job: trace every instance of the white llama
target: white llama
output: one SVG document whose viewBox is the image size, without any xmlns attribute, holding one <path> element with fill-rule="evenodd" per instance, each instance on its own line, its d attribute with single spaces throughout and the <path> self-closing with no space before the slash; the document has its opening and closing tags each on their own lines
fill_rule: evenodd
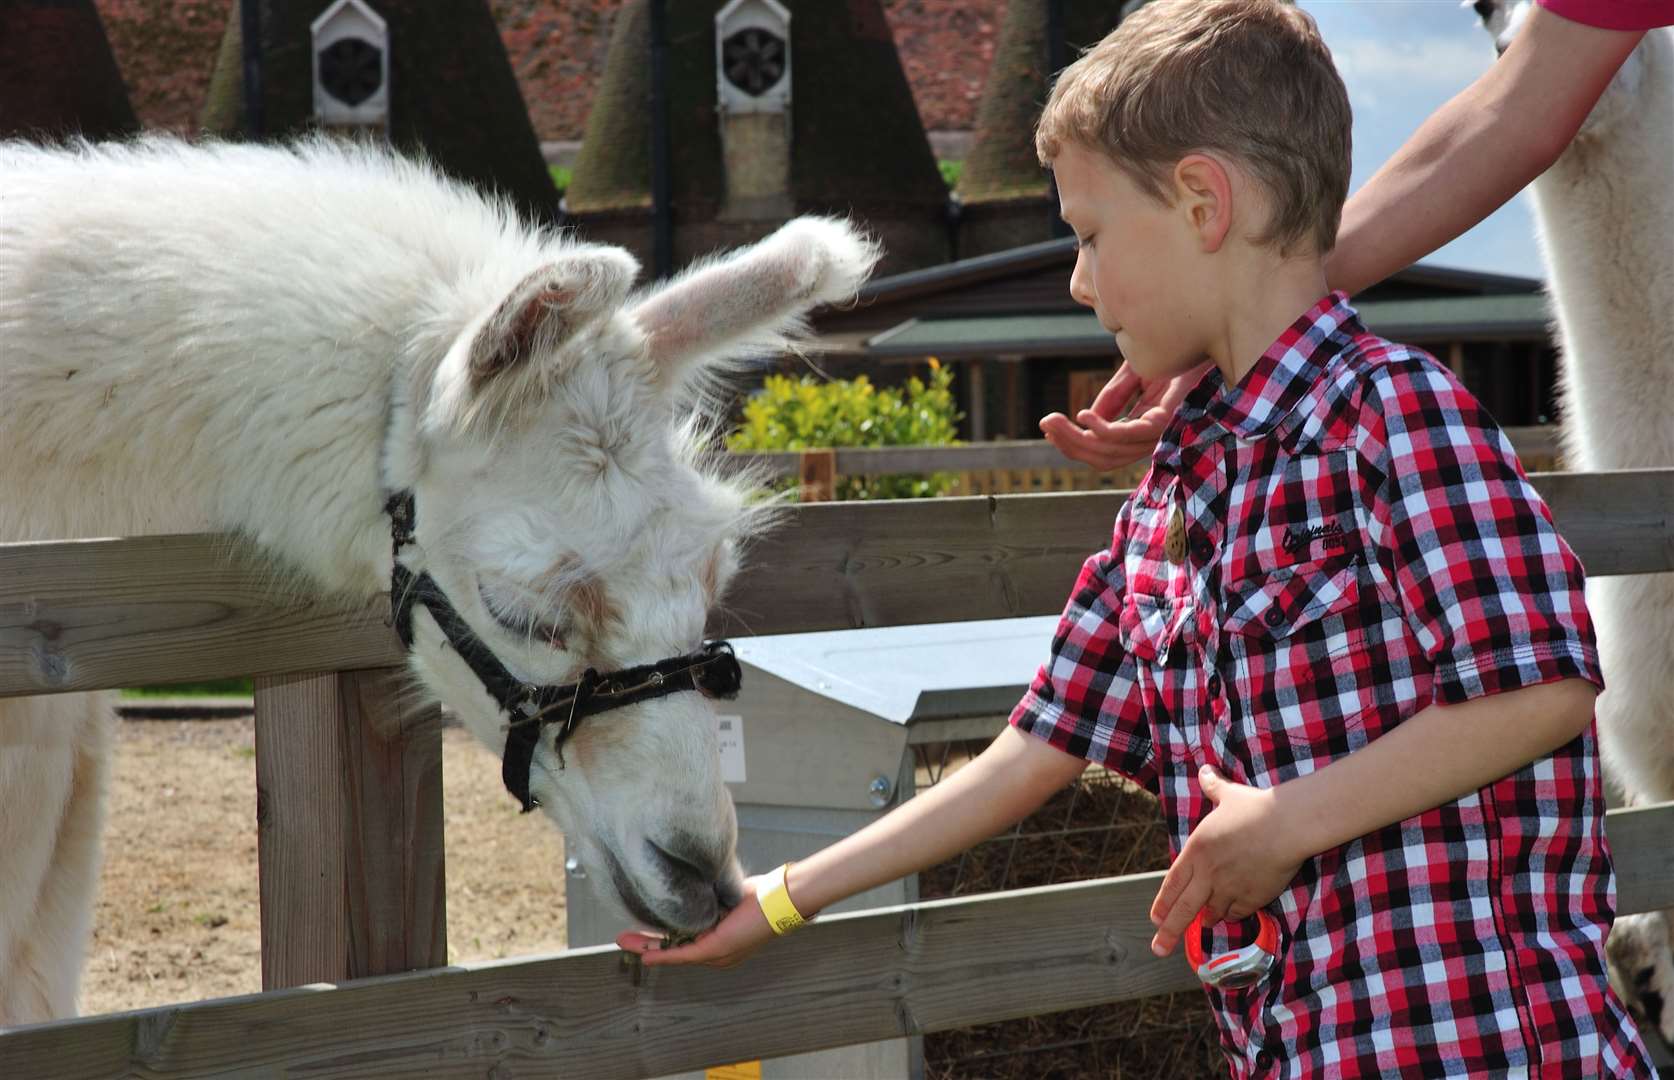
<svg viewBox="0 0 1674 1080">
<path fill-rule="evenodd" d="M 1650 31 L 1624 64 L 1567 150 L 1531 187 L 1559 335 L 1564 449 L 1567 467 L 1588 471 L 1674 465 L 1674 241 L 1674 28 Z M 1607 688 L 1598 700 L 1598 729 L 1606 777 L 1631 805 L 1674 800 L 1674 574 L 1666 574 L 1591 579 L 1587 588 Z M 1632 1009 L 1666 1041 L 1674 1042 L 1674 954 L 1670 950 L 1671 911 L 1619 918 L 1609 941 L 1612 980 Z M 1503 51 L 1528 10 L 1527 0 L 1512 4 L 1483 0 L 1474 5 Z"/>
<path fill-rule="evenodd" d="M 808 308 L 855 294 L 879 250 L 838 220 L 801 218 L 755 246 L 703 265 L 649 294 L 629 296 L 637 265 L 626 252 L 524 227 L 507 208 L 388 152 L 315 141 L 284 148 L 157 141 L 50 149 L 0 143 L 0 541 L 218 530 L 241 533 L 283 567 L 334 593 L 369 599 L 392 586 L 390 492 L 410 491 L 416 520 L 398 572 L 414 593 L 445 595 L 444 607 L 414 609 L 411 666 L 423 687 L 454 708 L 491 752 L 507 750 L 506 714 L 444 634 L 449 603 L 462 621 L 454 636 L 513 682 L 557 693 L 589 667 L 604 671 L 671 659 L 655 699 L 632 702 L 533 746 L 525 803 L 541 805 L 565 832 L 572 850 L 607 870 L 625 908 L 643 921 L 685 932 L 709 926 L 740 894 L 734 813 L 721 776 L 709 705 L 673 669 L 719 670 L 700 647 L 707 613 L 725 589 L 753 521 L 741 487 L 702 467 L 692 415 L 725 358 L 783 346 Z M 0 1026 L 71 1015 L 90 928 L 111 710 L 100 695 L 0 699 Z M 28 625 L 0 627 L 28 647 Z"/>
</svg>

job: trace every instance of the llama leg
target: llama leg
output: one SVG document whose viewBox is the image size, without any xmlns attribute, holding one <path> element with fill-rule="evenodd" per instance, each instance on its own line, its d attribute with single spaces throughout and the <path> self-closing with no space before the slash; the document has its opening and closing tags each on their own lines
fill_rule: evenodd
<svg viewBox="0 0 1674 1080">
<path fill-rule="evenodd" d="M 1629 805 L 1645 805 L 1674 800 L 1674 684 L 1667 679 L 1674 636 L 1674 574 L 1601 579 L 1589 584 L 1589 603 L 1597 628 L 1607 690 L 1598 700 L 1598 732 L 1606 779 Z M 1611 982 L 1645 1029 L 1657 1031 L 1664 1041 L 1674 1044 L 1674 910 L 1618 917 L 1607 942 Z"/>
<path fill-rule="evenodd" d="M 86 958 L 99 866 L 99 839 L 112 728 L 109 695 L 69 695 L 0 701 L 0 850 L 7 854 L 0 866 L 0 1026 L 74 1016 L 79 978 Z"/>
</svg>

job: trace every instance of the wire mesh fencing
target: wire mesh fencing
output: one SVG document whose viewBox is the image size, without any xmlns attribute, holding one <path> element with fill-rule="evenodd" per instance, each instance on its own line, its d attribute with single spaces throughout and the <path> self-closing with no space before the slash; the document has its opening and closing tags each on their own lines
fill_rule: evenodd
<svg viewBox="0 0 1674 1080">
<path fill-rule="evenodd" d="M 1034 1080 L 1038 1078 L 1104 1080 L 1192 1080 L 1224 1077 L 1227 1070 L 1204 994 L 1192 991 L 924 1035 L 925 1080 Z M 1016 827 L 920 875 L 920 899 L 952 897 L 1145 872 L 1167 868 L 1168 839 L 1154 797 L 1115 774 L 1093 766 Z M 987 741 L 958 741 L 915 746 L 919 790 L 941 781 L 980 753 Z"/>
</svg>

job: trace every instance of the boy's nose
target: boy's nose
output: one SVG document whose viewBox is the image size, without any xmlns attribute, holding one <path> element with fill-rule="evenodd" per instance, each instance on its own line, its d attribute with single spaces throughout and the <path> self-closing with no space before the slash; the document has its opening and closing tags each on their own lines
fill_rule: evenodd
<svg viewBox="0 0 1674 1080">
<path fill-rule="evenodd" d="M 1073 300 L 1089 308 L 1094 307 L 1095 297 L 1088 283 L 1088 279 L 1083 266 L 1083 256 L 1079 254 L 1070 280 L 1070 293 Z"/>
</svg>

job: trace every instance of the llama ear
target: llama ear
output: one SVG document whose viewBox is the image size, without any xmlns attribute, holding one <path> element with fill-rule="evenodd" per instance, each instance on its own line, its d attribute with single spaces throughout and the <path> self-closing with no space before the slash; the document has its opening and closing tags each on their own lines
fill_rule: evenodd
<svg viewBox="0 0 1674 1080">
<path fill-rule="evenodd" d="M 478 330 L 469 349 L 467 371 L 473 391 L 499 375 L 523 364 L 531 357 L 557 347 L 578 328 L 620 306 L 638 272 L 638 261 L 621 249 L 591 245 L 528 275 L 510 292 Z"/>
<path fill-rule="evenodd" d="M 666 383 L 676 383 L 688 364 L 696 358 L 772 352 L 789 347 L 788 336 L 800 328 L 800 317 L 819 305 L 852 299 L 882 254 L 881 246 L 842 219 L 801 216 L 754 245 L 695 266 L 633 306 L 632 315 L 647 336 L 650 357 Z"/>
</svg>

